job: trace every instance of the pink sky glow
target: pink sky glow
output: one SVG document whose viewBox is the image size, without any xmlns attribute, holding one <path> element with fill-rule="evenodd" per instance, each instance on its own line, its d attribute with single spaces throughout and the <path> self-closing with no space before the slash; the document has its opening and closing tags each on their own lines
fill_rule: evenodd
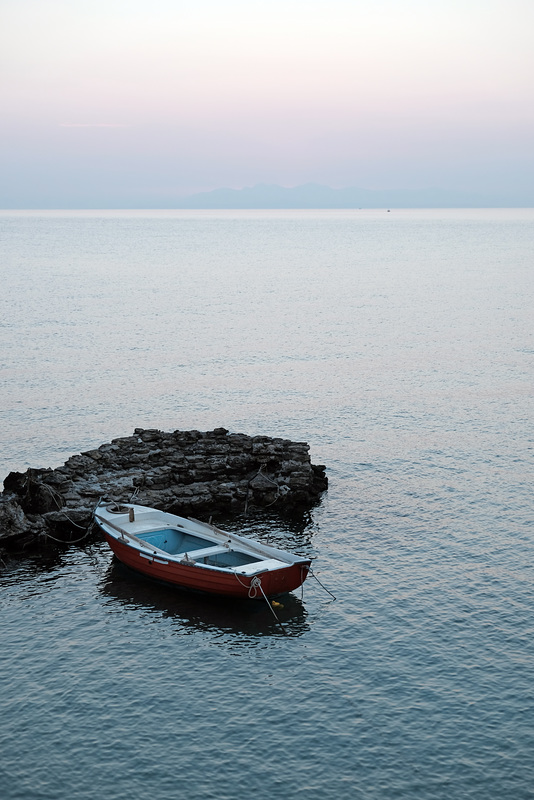
<svg viewBox="0 0 534 800">
<path fill-rule="evenodd" d="M 147 202 L 223 186 L 237 187 L 263 182 L 291 185 L 313 181 L 335 186 L 360 186 L 369 188 L 438 186 L 476 191 L 527 192 L 534 183 L 534 49 L 531 44 L 534 4 L 529 0 L 360 0 L 310 0 L 186 1 L 164 0 L 3 0 L 0 16 L 0 59 L 3 118 L 0 167 L 3 176 L 0 203 L 4 207 L 113 203 L 146 196 Z"/>
</svg>

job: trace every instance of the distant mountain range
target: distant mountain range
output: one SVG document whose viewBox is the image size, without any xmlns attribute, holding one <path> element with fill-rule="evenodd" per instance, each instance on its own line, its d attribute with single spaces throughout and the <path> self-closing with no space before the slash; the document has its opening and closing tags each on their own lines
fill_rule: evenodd
<svg viewBox="0 0 534 800">
<path fill-rule="evenodd" d="M 204 209 L 294 209 L 391 208 L 497 207 L 531 206 L 533 202 L 518 202 L 518 198 L 507 198 L 501 194 L 493 196 L 436 188 L 405 190 L 401 189 L 381 190 L 371 190 L 353 187 L 338 189 L 312 183 L 289 188 L 271 184 L 261 184 L 240 189 L 222 188 L 191 195 L 174 204 L 175 208 Z"/>
</svg>

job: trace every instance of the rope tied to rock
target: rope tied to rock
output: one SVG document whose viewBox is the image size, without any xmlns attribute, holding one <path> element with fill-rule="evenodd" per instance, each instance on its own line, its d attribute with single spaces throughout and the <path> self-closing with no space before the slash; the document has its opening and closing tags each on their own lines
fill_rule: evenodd
<svg viewBox="0 0 534 800">
<path fill-rule="evenodd" d="M 87 538 L 91 531 L 92 525 L 85 530 L 84 535 L 77 539 L 67 541 L 63 539 L 59 539 L 53 536 L 50 533 L 43 531 L 39 534 L 54 541 L 60 544 L 67 545 L 79 543 L 83 541 Z M 76 527 L 82 527 L 81 525 Z"/>
<path fill-rule="evenodd" d="M 261 477 L 276 487 L 276 495 L 272 501 L 262 507 L 267 508 L 271 506 L 281 497 L 282 493 L 281 488 L 278 482 L 263 472 L 263 466 L 261 466 L 255 476 L 248 481 L 244 513 L 246 518 L 248 511 L 249 496 L 251 488 L 254 489 L 251 485 L 256 478 Z"/>
<path fill-rule="evenodd" d="M 66 518 L 70 524 L 82 530 L 86 530 L 86 536 L 89 531 L 91 526 L 87 527 L 82 525 L 80 525 L 72 520 L 59 502 L 57 498 L 62 496 L 54 490 L 44 482 L 38 482 L 37 485 L 48 490 L 52 498 L 55 502 L 58 507 L 58 509 Z M 54 538 L 48 534 L 49 538 Z"/>
<path fill-rule="evenodd" d="M 262 471 L 263 467 L 260 467 L 259 471 L 255 477 L 261 476 L 271 483 L 277 487 L 277 490 L 279 487 L 278 483 L 275 480 L 271 478 Z"/>
</svg>

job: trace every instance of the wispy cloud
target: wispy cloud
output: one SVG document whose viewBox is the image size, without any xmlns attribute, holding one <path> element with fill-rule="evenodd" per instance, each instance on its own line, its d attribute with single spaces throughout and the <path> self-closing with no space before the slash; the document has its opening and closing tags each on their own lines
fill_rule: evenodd
<svg viewBox="0 0 534 800">
<path fill-rule="evenodd" d="M 130 127 L 124 124 L 116 123 L 94 123 L 72 122 L 63 122 L 58 124 L 60 127 L 73 128 L 119 128 Z"/>
</svg>

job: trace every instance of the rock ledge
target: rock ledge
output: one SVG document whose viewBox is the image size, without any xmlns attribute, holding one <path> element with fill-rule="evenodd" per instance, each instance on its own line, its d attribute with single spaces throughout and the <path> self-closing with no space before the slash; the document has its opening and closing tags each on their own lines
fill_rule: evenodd
<svg viewBox="0 0 534 800">
<path fill-rule="evenodd" d="M 4 481 L 4 491 L 0 496 L 0 546 L 29 546 L 52 536 L 63 541 L 71 541 L 92 523 L 93 510 L 100 499 L 119 502 L 133 501 L 139 504 L 156 507 L 184 516 L 222 512 L 241 513 L 253 506 L 287 511 L 309 508 L 318 502 L 328 485 L 324 466 L 311 465 L 308 444 L 285 439 L 230 433 L 222 427 L 209 432 L 189 431 L 164 432 L 153 429 L 135 429 L 133 436 L 118 438 L 93 450 L 74 455 L 57 469 L 29 469 L 25 473 L 11 472 Z"/>
</svg>

